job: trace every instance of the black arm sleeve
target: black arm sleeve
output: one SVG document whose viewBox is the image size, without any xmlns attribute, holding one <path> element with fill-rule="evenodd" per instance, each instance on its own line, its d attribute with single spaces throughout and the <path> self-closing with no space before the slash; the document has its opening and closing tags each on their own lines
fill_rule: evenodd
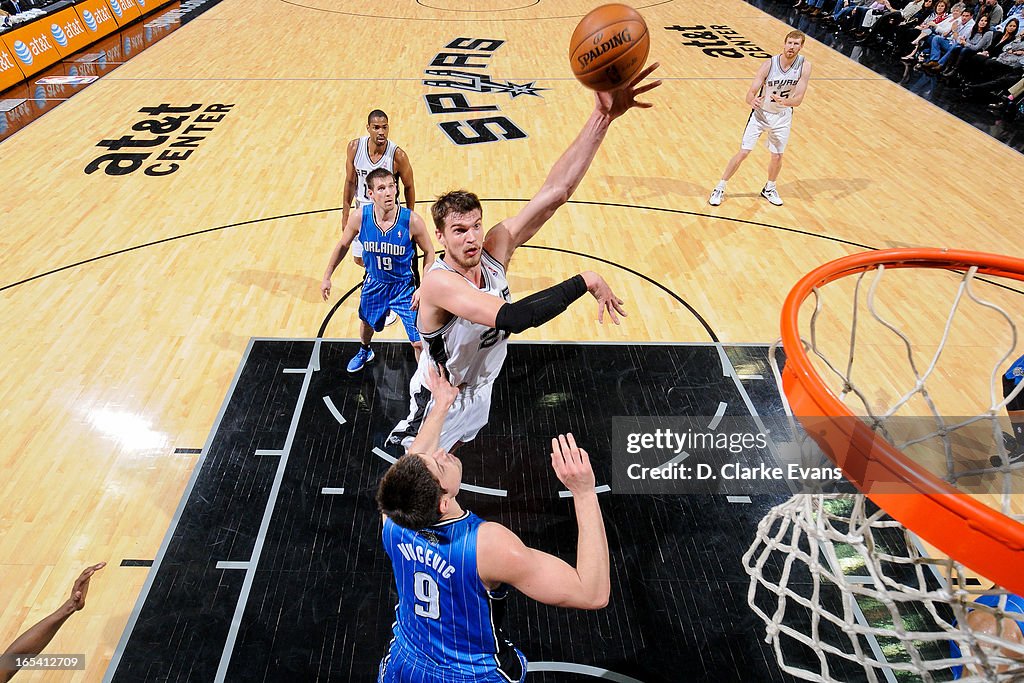
<svg viewBox="0 0 1024 683">
<path fill-rule="evenodd" d="M 568 280 L 531 295 L 517 302 L 504 304 L 499 310 L 496 316 L 495 329 L 515 333 L 519 333 L 529 328 L 540 326 L 566 310 L 568 306 L 587 292 L 587 287 L 583 275 L 577 275 Z"/>
</svg>

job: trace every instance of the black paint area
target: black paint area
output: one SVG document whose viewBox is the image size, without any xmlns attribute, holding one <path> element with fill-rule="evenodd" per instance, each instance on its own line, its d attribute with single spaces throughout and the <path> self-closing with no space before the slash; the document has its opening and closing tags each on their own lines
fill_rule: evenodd
<svg viewBox="0 0 1024 683">
<path fill-rule="evenodd" d="M 376 360 L 359 374 L 348 374 L 344 367 L 359 345 L 354 342 L 323 342 L 319 347 L 319 370 L 310 373 L 313 341 L 254 341 L 167 548 L 112 679 L 117 682 L 214 680 L 245 579 L 244 569 L 217 568 L 218 562 L 248 562 L 257 548 L 260 552 L 225 678 L 232 681 L 372 681 L 389 642 L 396 598 L 390 564 L 380 545 L 380 520 L 373 501 L 375 486 L 389 463 L 373 452 L 408 409 L 408 381 L 414 366 L 409 344 L 375 343 Z M 748 503 L 730 503 L 724 495 L 601 495 L 611 551 L 612 598 L 607 609 L 589 612 L 547 607 L 515 594 L 509 601 L 505 630 L 532 662 L 559 661 L 604 668 L 642 681 L 786 681 L 764 639 L 764 627 L 746 604 L 749 581 L 740 559 L 766 510 L 786 495 L 758 494 Z M 508 490 L 505 499 L 462 491 L 463 506 L 520 534 L 527 544 L 575 562 L 576 527 L 571 500 L 557 496 L 562 487 L 550 469 L 550 438 L 570 430 L 591 455 L 599 484 L 609 482 L 612 416 L 713 415 L 723 401 L 728 415 L 750 415 L 739 385 L 760 414 L 778 416 L 783 410 L 763 346 L 723 347 L 732 365 L 764 379 L 738 381 L 725 370 L 716 346 L 540 344 L 511 344 L 505 368 L 495 387 L 490 423 L 473 443 L 460 448 L 465 483 Z M 530 673 L 529 682 L 595 681 L 574 673 Z M 288 452 L 265 534 L 260 532 L 283 450 Z M 342 494 L 325 494 L 322 489 L 345 489 Z M 345 419 L 340 424 L 328 403 Z"/>
</svg>

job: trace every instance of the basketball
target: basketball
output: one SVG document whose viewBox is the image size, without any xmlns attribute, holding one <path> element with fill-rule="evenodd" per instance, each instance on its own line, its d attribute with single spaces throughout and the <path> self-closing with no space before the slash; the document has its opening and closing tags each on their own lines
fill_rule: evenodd
<svg viewBox="0 0 1024 683">
<path fill-rule="evenodd" d="M 647 26 L 641 15 L 631 7 L 621 4 L 607 4 L 594 9 L 581 20 L 572 34 L 569 51 L 570 64 L 574 75 L 587 88 L 599 91 L 610 91 L 629 83 L 644 66 L 649 52 L 650 40 Z"/>
</svg>

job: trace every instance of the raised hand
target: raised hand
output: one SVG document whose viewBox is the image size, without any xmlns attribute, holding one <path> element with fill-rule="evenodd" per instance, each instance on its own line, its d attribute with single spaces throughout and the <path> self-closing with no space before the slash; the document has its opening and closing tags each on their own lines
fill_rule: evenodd
<svg viewBox="0 0 1024 683">
<path fill-rule="evenodd" d="M 611 91 L 601 92 L 595 92 L 596 107 L 599 112 L 606 114 L 613 120 L 617 118 L 633 107 L 644 108 L 651 108 L 653 103 L 637 101 L 635 98 L 661 85 L 662 81 L 658 80 L 640 85 L 643 80 L 659 67 L 659 63 L 655 62 L 641 71 L 629 84 Z"/>
<path fill-rule="evenodd" d="M 84 608 L 90 581 L 94 573 L 105 567 L 106 562 L 99 563 L 85 568 L 78 578 L 74 582 L 69 600 L 67 605 L 74 611 L 78 611 Z"/>
<path fill-rule="evenodd" d="M 585 493 L 594 491 L 596 479 L 587 452 L 578 447 L 571 432 L 552 439 L 552 450 L 551 457 L 553 470 L 558 478 L 574 496 Z"/>
<path fill-rule="evenodd" d="M 444 405 L 446 408 L 453 405 L 459 393 L 460 388 L 452 385 L 446 377 L 441 375 L 439 367 L 435 363 L 431 362 L 425 379 L 425 384 L 430 391 L 436 404 Z"/>
</svg>

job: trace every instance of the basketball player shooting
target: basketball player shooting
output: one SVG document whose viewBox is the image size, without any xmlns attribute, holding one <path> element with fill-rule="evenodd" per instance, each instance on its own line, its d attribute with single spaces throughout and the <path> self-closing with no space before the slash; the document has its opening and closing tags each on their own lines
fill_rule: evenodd
<svg viewBox="0 0 1024 683">
<path fill-rule="evenodd" d="M 650 108 L 652 104 L 634 99 L 662 84 L 660 80 L 641 84 L 658 66 L 657 62 L 641 71 L 627 86 L 610 92 L 595 92 L 596 107 L 578 136 L 553 166 L 540 190 L 517 215 L 504 219 L 483 234 L 481 203 L 475 194 L 460 189 L 438 197 L 431 211 L 438 239 L 446 252 L 425 274 L 421 283 L 417 325 L 429 351 L 421 356 L 410 386 L 410 415 L 395 427 L 387 443 L 409 448 L 429 408 L 431 393 L 425 382 L 430 362 L 440 367 L 451 384 L 461 387 L 460 395 L 446 417 L 439 446 L 449 452 L 457 443 L 471 441 L 488 420 L 492 388 L 506 357 L 508 335 L 541 325 L 565 311 L 570 304 L 588 292 L 598 301 L 598 321 L 602 324 L 606 315 L 618 325 L 623 303 L 599 274 L 587 271 L 512 304 L 506 273 L 515 250 L 530 240 L 572 195 L 584 177 L 611 124 L 632 108 Z"/>
<path fill-rule="evenodd" d="M 774 56 L 762 65 L 755 76 L 745 98 L 751 110 L 741 143 L 740 149 L 728 162 L 720 180 L 711 193 L 708 202 L 712 207 L 720 205 L 724 196 L 727 183 L 750 153 L 763 133 L 767 133 L 767 142 L 771 157 L 768 168 L 768 179 L 760 195 L 776 206 L 781 206 L 783 202 L 776 189 L 776 180 L 781 170 L 783 154 L 789 139 L 793 115 L 793 108 L 801 104 L 806 92 L 811 72 L 811 65 L 799 53 L 804 44 L 806 36 L 801 31 L 792 31 L 786 35 L 783 52 Z"/>
</svg>

